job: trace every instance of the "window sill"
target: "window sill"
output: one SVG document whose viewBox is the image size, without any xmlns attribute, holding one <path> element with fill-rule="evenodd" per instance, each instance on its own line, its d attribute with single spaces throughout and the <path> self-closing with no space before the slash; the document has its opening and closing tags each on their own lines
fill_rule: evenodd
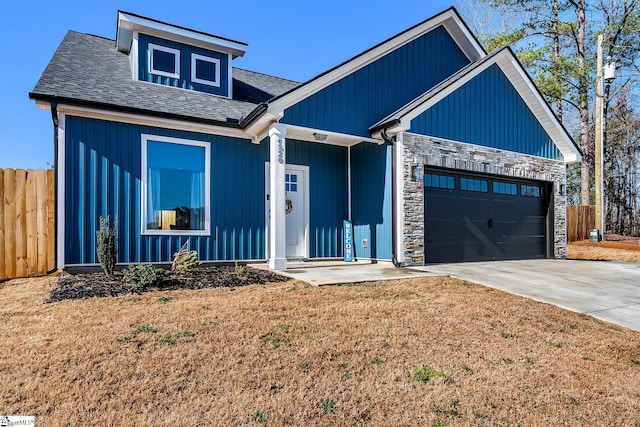
<svg viewBox="0 0 640 427">
<path fill-rule="evenodd" d="M 210 237 L 211 235 L 210 230 L 143 230 L 141 235 L 146 236 L 203 236 Z"/>
</svg>

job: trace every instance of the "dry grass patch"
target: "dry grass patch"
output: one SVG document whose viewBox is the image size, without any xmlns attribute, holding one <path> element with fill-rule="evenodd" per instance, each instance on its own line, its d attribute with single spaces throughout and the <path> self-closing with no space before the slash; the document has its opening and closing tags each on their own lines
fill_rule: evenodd
<svg viewBox="0 0 640 427">
<path fill-rule="evenodd" d="M 36 416 L 37 424 L 51 426 L 117 425 L 477 425 L 640 425 L 640 333 L 527 299 L 453 279 L 424 279 L 317 288 L 297 282 L 202 290 L 157 292 L 140 295 L 43 304 L 55 278 L 32 280 L 17 280 L 0 284 L 0 314 L 3 320 L 0 341 L 3 345 L 0 372 L 3 396 L 1 412 Z"/>
<path fill-rule="evenodd" d="M 636 240 L 616 241 L 604 241 L 596 243 L 587 241 L 574 242 L 567 245 L 567 257 L 570 259 L 595 260 L 601 260 L 625 262 L 640 263 L 640 241 Z"/>
</svg>

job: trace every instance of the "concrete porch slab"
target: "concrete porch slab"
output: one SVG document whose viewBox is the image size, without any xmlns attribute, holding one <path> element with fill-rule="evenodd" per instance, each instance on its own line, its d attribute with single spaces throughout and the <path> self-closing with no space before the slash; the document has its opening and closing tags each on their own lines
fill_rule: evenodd
<svg viewBox="0 0 640 427">
<path fill-rule="evenodd" d="M 334 261 L 288 261 L 288 269 L 277 273 L 317 286 L 378 281 L 416 278 L 421 277 L 436 277 L 443 274 L 407 268 L 397 268 L 390 262 L 381 262 L 373 263 L 361 260 L 353 263 L 347 263 L 335 259 Z M 268 265 L 264 263 L 250 265 L 251 267 L 261 269 L 269 269 Z"/>
</svg>

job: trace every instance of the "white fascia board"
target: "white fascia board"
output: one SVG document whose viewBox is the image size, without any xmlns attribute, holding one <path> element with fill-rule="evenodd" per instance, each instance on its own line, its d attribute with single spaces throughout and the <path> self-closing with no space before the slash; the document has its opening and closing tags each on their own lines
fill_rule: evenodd
<svg viewBox="0 0 640 427">
<path fill-rule="evenodd" d="M 574 163 L 582 160 L 579 151 L 556 117 L 526 74 L 513 55 L 508 49 L 504 49 L 481 65 L 464 76 L 401 117 L 401 128 L 409 128 L 412 120 L 464 85 L 494 64 L 497 64 L 511 83 L 562 153 L 565 163 Z"/>
<path fill-rule="evenodd" d="M 138 31 L 142 33 L 174 41 L 204 48 L 210 50 L 221 51 L 225 53 L 230 53 L 235 57 L 244 56 L 248 45 L 242 43 L 220 38 L 213 35 L 209 35 L 149 19 L 128 14 L 124 12 L 118 12 L 118 29 L 116 39 L 120 33 L 120 29 Z"/>
<path fill-rule="evenodd" d="M 318 129 L 309 128 L 293 125 L 285 124 L 287 139 L 293 139 L 316 143 L 349 147 L 359 143 L 364 142 L 379 144 L 383 141 L 374 138 L 370 138 Z M 315 133 L 327 135 L 326 141 L 317 141 L 313 135 Z"/>
<path fill-rule="evenodd" d="M 459 19 L 455 12 L 451 9 L 439 15 L 379 45 L 365 54 L 358 56 L 325 74 L 308 82 L 281 98 L 277 99 L 269 105 L 268 112 L 274 114 L 281 114 L 285 109 L 310 96 L 324 88 L 366 66 L 391 52 L 442 25 L 445 27 L 454 40 L 461 48 L 471 61 L 487 56 Z M 458 28 L 457 32 L 452 30 Z"/>
<path fill-rule="evenodd" d="M 467 58 L 472 62 L 487 55 L 482 47 L 457 14 L 453 13 L 451 15 L 451 19 L 445 21 L 443 25 L 450 35 L 459 46 Z"/>
<path fill-rule="evenodd" d="M 227 127 L 203 124 L 171 119 L 128 113 L 62 104 L 58 104 L 58 111 L 71 116 L 84 117 L 123 123 L 142 125 L 209 134 L 216 135 L 228 136 L 242 139 L 251 140 L 252 136 L 239 129 L 227 128 Z M 39 102 L 38 107 L 44 109 L 50 109 L 49 103 Z"/>
<path fill-rule="evenodd" d="M 243 130 L 252 137 L 255 143 L 259 144 L 261 140 L 268 136 L 269 127 L 273 124 L 279 121 L 283 117 L 280 114 L 276 115 L 265 112 L 257 119 Z"/>
<path fill-rule="evenodd" d="M 510 51 L 506 51 L 507 55 L 500 57 L 497 62 L 503 72 L 514 86 L 529 108 L 558 147 L 563 155 L 565 163 L 573 163 L 580 162 L 582 158 L 581 154 L 559 121 L 524 70 Z"/>
</svg>

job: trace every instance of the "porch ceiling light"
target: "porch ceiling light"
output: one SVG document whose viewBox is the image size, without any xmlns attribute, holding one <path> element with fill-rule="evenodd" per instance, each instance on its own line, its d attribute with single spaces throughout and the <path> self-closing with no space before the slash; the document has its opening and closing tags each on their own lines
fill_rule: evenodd
<svg viewBox="0 0 640 427">
<path fill-rule="evenodd" d="M 326 134 L 317 133 L 313 133 L 314 139 L 317 141 L 324 141 L 326 140 L 328 135 Z"/>
</svg>

